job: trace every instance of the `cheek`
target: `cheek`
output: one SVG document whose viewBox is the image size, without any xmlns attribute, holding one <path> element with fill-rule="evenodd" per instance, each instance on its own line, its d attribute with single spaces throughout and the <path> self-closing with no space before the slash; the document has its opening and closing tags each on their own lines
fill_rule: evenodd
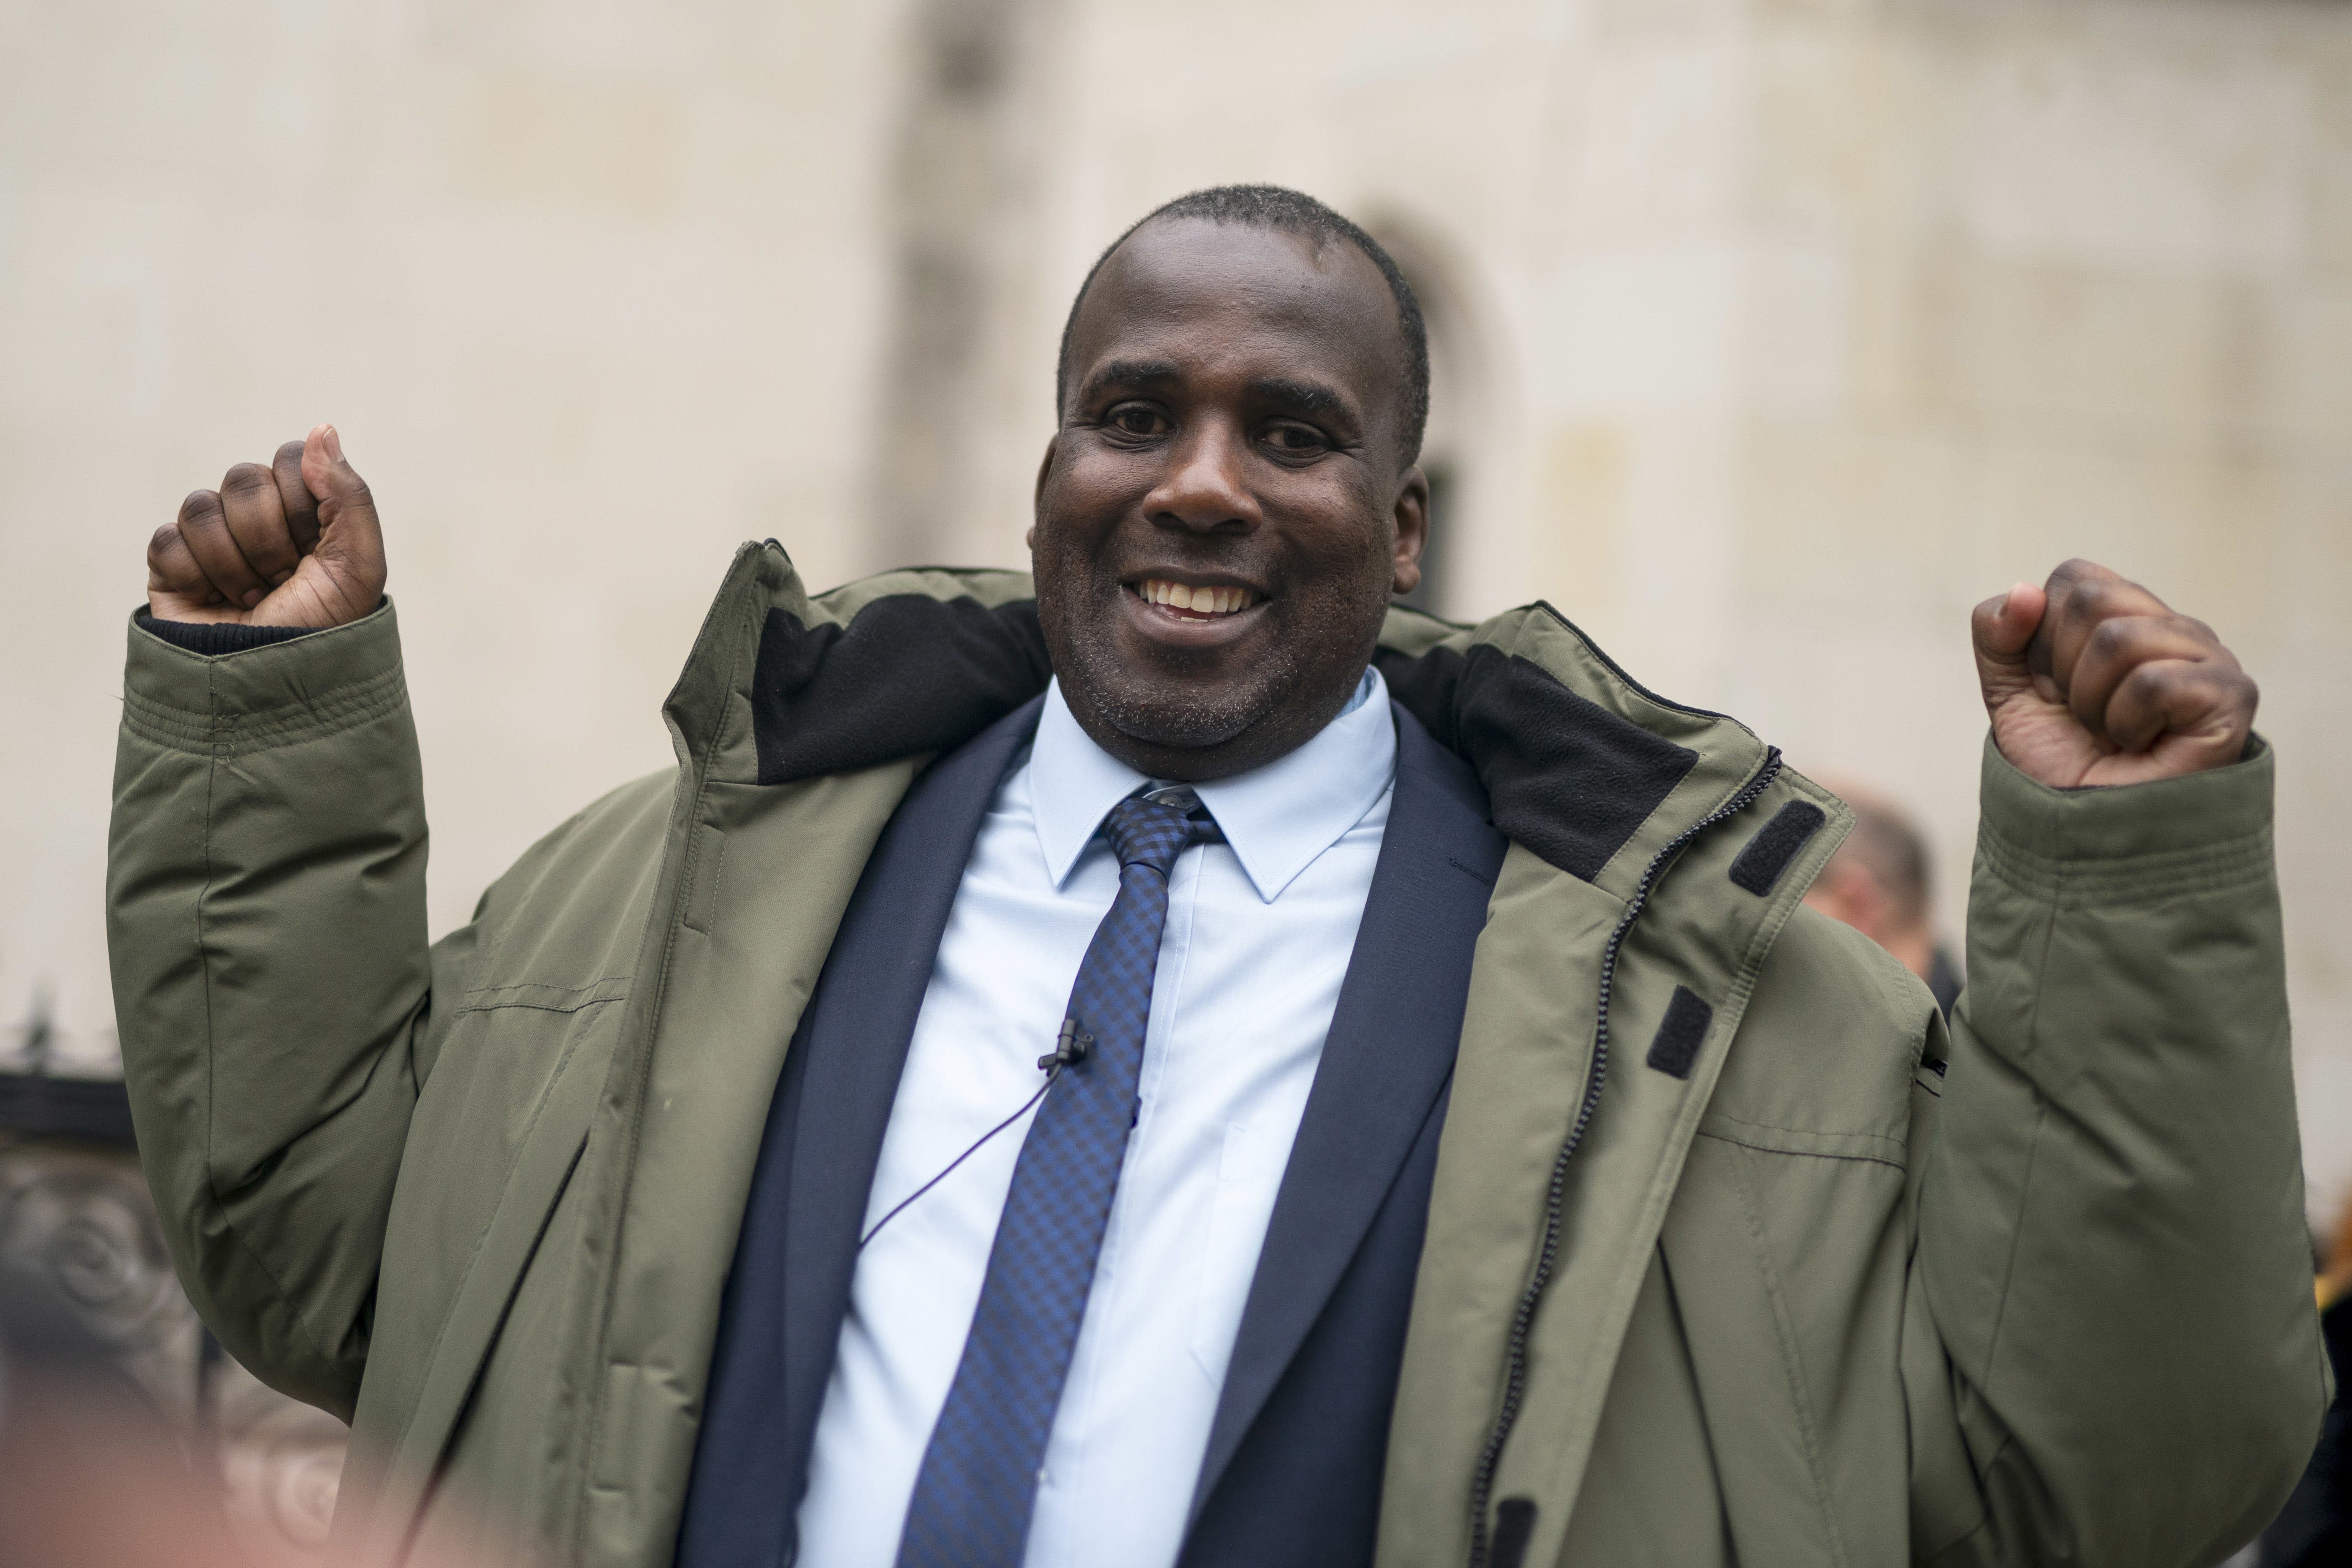
<svg viewBox="0 0 2352 1568">
<path fill-rule="evenodd" d="M 1040 494 L 1041 521 L 1048 517 L 1066 532 L 1106 532 L 1149 491 L 1152 476 L 1132 457 L 1109 453 L 1073 442 L 1074 450 L 1057 465 Z"/>
<path fill-rule="evenodd" d="M 1100 531 L 1092 523 L 1095 510 L 1086 505 L 1083 494 L 1066 482 L 1047 487 L 1041 494 L 1030 534 L 1034 570 L 1042 577 L 1049 572 L 1066 574 L 1077 569 L 1095 550 Z"/>
<path fill-rule="evenodd" d="M 1370 593 L 1385 598 L 1386 585 L 1393 575 L 1393 544 L 1389 530 L 1354 505 L 1342 515 L 1328 516 L 1301 538 L 1301 555 L 1311 562 L 1314 577 L 1328 586 L 1328 594 L 1318 596 L 1355 600 Z"/>
</svg>

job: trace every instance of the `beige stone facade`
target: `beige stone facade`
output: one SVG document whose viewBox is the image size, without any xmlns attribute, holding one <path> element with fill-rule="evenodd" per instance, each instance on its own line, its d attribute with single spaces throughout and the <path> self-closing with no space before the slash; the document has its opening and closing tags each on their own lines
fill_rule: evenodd
<svg viewBox="0 0 2352 1568">
<path fill-rule="evenodd" d="M 1548 596 L 1657 689 L 1742 715 L 1800 764 L 1875 779 L 1931 825 L 1948 921 L 1962 905 L 1980 724 L 1964 638 L 1968 605 L 2073 553 L 2107 561 L 2217 626 L 2264 684 L 2263 728 L 2281 747 L 2281 837 L 2308 1152 L 2318 1202 L 2352 1194 L 2352 8 L 2321 0 L 1231 0 L 1146 8 L 1096 0 L 306 5 L 0 6 L 0 1020 L 49 1009 L 63 1049 L 96 1064 L 110 1052 L 99 889 L 122 615 L 139 597 L 142 541 L 187 489 L 330 417 L 383 499 L 435 807 L 436 930 L 461 921 L 486 878 L 585 798 L 667 758 L 656 708 L 733 542 L 772 533 L 821 581 L 911 558 L 1018 563 L 1063 310 L 1096 250 L 1158 200 L 1205 183 L 1266 178 L 1315 191 L 1391 239 L 1432 304 L 1441 384 L 1430 456 L 1448 475 L 1441 604 L 1463 616 Z"/>
</svg>

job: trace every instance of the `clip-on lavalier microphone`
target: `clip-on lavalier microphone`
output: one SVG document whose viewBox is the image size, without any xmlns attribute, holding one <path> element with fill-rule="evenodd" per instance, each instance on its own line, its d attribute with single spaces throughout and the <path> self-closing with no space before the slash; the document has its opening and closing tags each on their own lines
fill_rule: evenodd
<svg viewBox="0 0 2352 1568">
<path fill-rule="evenodd" d="M 1094 1037 L 1082 1031 L 1076 1017 L 1066 1017 L 1057 1034 L 1055 1050 L 1037 1058 L 1037 1068 L 1049 1073 L 1048 1085 L 1062 1068 L 1075 1065 L 1087 1058 L 1094 1043 Z"/>
<path fill-rule="evenodd" d="M 858 1244 L 861 1250 L 884 1226 L 997 1135 L 1029 1111 L 1049 1090 L 1064 1070 L 1085 1060 L 1095 1043 L 1095 1037 L 1084 1031 L 1077 1018 L 1066 1016 L 1057 1032 L 1055 1049 L 1037 1058 L 1036 1067 L 1047 1074 L 1045 1081 L 1017 1110 L 983 1134 L 933 1177 L 896 1205 L 868 1230 Z"/>
</svg>

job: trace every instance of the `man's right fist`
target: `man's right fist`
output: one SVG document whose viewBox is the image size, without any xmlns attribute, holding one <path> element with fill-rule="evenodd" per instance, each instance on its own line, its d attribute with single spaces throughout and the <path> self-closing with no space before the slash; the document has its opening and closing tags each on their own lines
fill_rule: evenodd
<svg viewBox="0 0 2352 1568">
<path fill-rule="evenodd" d="M 335 428 L 322 423 L 304 440 L 281 446 L 269 467 L 243 463 L 228 470 L 218 490 L 197 490 L 183 501 L 177 520 L 156 531 L 148 549 L 150 612 L 157 619 L 187 622 L 225 622 L 321 629 L 357 620 L 378 607 L 387 577 L 379 521 L 367 486 L 345 460 Z"/>
</svg>

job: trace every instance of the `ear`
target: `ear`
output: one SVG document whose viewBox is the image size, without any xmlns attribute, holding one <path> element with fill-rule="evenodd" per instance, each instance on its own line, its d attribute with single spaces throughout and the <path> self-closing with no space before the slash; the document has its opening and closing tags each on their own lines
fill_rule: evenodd
<svg viewBox="0 0 2352 1568">
<path fill-rule="evenodd" d="M 1031 527 L 1024 535 L 1024 546 L 1034 550 L 1036 518 L 1042 513 L 1045 490 L 1057 455 L 1059 437 L 1058 432 L 1049 438 L 1038 469 L 1033 489 L 1033 520 Z"/>
<path fill-rule="evenodd" d="M 1418 586 L 1422 579 L 1421 561 L 1428 540 L 1430 492 L 1428 479 L 1417 463 L 1402 475 L 1392 508 L 1393 556 L 1392 594 L 1406 595 Z"/>
</svg>

